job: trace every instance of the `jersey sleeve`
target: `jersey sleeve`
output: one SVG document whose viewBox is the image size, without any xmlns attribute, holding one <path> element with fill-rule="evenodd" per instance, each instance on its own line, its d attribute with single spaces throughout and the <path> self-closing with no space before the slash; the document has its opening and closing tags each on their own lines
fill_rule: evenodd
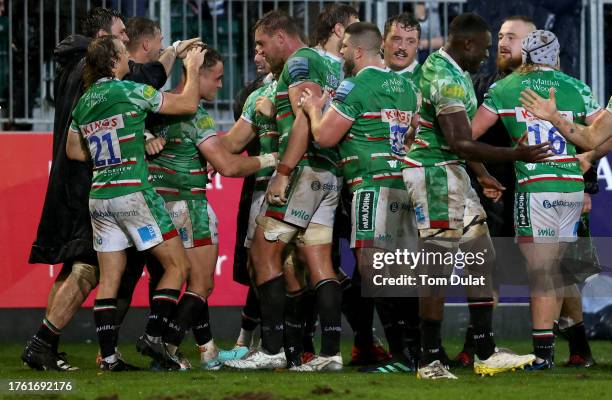
<svg viewBox="0 0 612 400">
<path fill-rule="evenodd" d="M 591 90 L 589 86 L 575 78 L 576 86 L 582 98 L 584 104 L 585 110 L 585 117 L 589 117 L 597 112 L 602 108 L 594 97 Z"/>
<path fill-rule="evenodd" d="M 353 121 L 361 114 L 361 105 L 355 90 L 355 83 L 349 80 L 343 80 L 336 90 L 336 93 L 332 102 L 331 107 L 348 120 Z"/>
<path fill-rule="evenodd" d="M 69 129 L 77 132 L 80 133 L 79 127 L 77 122 L 75 121 L 74 117 L 73 117 L 70 123 Z"/>
<path fill-rule="evenodd" d="M 148 85 L 134 83 L 128 97 L 132 103 L 136 105 L 145 111 L 156 112 L 160 110 L 163 103 L 163 93 Z"/>
<path fill-rule="evenodd" d="M 496 97 L 497 89 L 497 83 L 493 83 L 489 88 L 485 94 L 483 101 L 482 106 L 491 112 L 495 114 L 499 114 L 499 110 L 500 108 L 497 103 L 497 95 Z"/>
<path fill-rule="evenodd" d="M 261 96 L 261 91 L 258 89 L 251 93 L 247 98 L 242 109 L 241 118 L 251 125 L 255 124 L 254 123 L 255 115 L 255 110 L 256 102 L 257 98 Z"/>
<path fill-rule="evenodd" d="M 323 66 L 316 53 L 310 51 L 308 52 L 300 52 L 294 55 L 287 60 L 285 68 L 287 69 L 287 83 L 289 88 L 290 88 L 304 82 L 313 82 L 322 87 L 324 86 L 324 79 L 322 78 Z"/>
<path fill-rule="evenodd" d="M 194 128 L 190 133 L 192 139 L 196 146 L 198 146 L 206 140 L 211 137 L 216 136 L 217 132 L 216 125 L 214 119 L 207 113 L 201 109 L 199 109 L 195 116 L 193 120 L 192 119 Z"/>
<path fill-rule="evenodd" d="M 430 91 L 430 100 L 435 110 L 436 116 L 442 113 L 447 109 L 453 107 L 463 108 L 466 109 L 466 104 L 468 101 L 468 94 L 461 83 L 451 77 L 440 76 L 431 82 Z"/>
</svg>

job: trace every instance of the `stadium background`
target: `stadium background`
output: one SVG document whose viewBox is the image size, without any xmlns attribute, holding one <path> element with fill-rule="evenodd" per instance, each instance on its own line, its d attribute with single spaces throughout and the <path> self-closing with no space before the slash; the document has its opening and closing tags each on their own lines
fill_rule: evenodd
<svg viewBox="0 0 612 400">
<path fill-rule="evenodd" d="M 56 43 L 73 32 L 78 32 L 79 20 L 89 8 L 100 5 L 120 9 L 125 16 L 144 15 L 160 22 L 166 45 L 177 39 L 199 36 L 223 53 L 226 60 L 224 86 L 218 99 L 209 106 L 222 131 L 227 130 L 233 122 L 231 115 L 234 94 L 247 82 L 255 77 L 252 40 L 250 28 L 259 16 L 273 8 L 285 9 L 301 21 L 306 34 L 311 31 L 318 12 L 328 1 L 137 0 L 56 0 L 0 0 L 4 6 L 0 13 L 0 268 L 0 316 L 20 319 L 20 324 L 5 324 L 0 330 L 0 339 L 29 334 L 38 322 L 47 301 L 48 290 L 59 270 L 57 265 L 27 265 L 27 259 L 40 216 L 51 162 L 53 103 L 53 72 L 52 51 Z M 606 104 L 612 90 L 612 0 L 577 1 L 565 0 L 518 1 L 498 3 L 493 8 L 487 0 L 453 1 L 369 1 L 348 1 L 359 10 L 362 19 L 376 22 L 381 28 L 387 16 L 403 11 L 423 11 L 423 38 L 445 37 L 451 17 L 465 11 L 476 11 L 489 21 L 496 33 L 503 17 L 515 14 L 525 14 L 533 18 L 538 26 L 556 32 L 561 42 L 563 70 L 587 82 L 601 104 Z M 209 304 L 234 309 L 243 304 L 246 288 L 232 281 L 233 252 L 236 223 L 235 218 L 241 184 L 241 179 L 224 178 L 217 176 L 209 187 L 210 201 L 220 219 L 220 252 L 216 274 L 216 287 Z M 601 160 L 597 170 L 601 192 L 593 197 L 592 230 L 598 244 L 602 265 L 612 258 L 612 222 L 608 207 L 612 202 L 612 156 Z M 146 277 L 142 278 L 134 295 L 133 306 L 148 306 Z M 88 314 L 77 317 L 76 329 L 91 329 L 93 318 Z M 461 313 L 449 320 L 447 329 L 456 332 L 453 320 L 463 325 Z M 486 68 L 494 68 L 496 42 Z M 422 62 L 427 55 L 428 49 L 418 54 Z M 508 309 L 506 315 L 526 312 Z M 91 308 L 93 295 L 84 305 Z M 177 81 L 176 72 L 171 78 L 172 83 Z M 516 326 L 505 331 L 519 331 Z"/>
</svg>

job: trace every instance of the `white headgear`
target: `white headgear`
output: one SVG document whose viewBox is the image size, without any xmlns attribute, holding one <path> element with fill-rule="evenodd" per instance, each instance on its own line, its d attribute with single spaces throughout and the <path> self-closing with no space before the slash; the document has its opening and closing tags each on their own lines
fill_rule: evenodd
<svg viewBox="0 0 612 400">
<path fill-rule="evenodd" d="M 537 30 L 528 34 L 522 41 L 522 60 L 524 64 L 530 63 L 547 65 L 553 67 L 557 65 L 560 48 L 559 42 L 556 36 L 552 32 L 544 30 Z"/>
</svg>

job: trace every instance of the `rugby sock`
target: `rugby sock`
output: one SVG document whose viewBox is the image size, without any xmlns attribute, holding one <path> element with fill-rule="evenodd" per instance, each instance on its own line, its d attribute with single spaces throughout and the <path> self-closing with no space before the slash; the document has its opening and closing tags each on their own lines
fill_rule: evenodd
<svg viewBox="0 0 612 400">
<path fill-rule="evenodd" d="M 61 334 L 61 330 L 54 326 L 50 321 L 45 318 L 43 318 L 42 322 L 36 334 L 36 336 L 44 341 L 49 344 L 54 351 L 57 352 L 59 342 L 59 338 Z"/>
<path fill-rule="evenodd" d="M 163 333 L 164 328 L 168 321 L 178 302 L 180 291 L 175 289 L 157 289 L 153 294 L 151 304 L 151 309 L 148 321 L 145 330 L 146 334 L 153 337 L 161 337 Z"/>
<path fill-rule="evenodd" d="M 317 302 L 317 306 L 321 327 L 321 348 L 320 355 L 325 356 L 335 356 L 340 350 L 341 322 L 341 312 L 342 290 L 339 282 L 335 279 L 325 279 L 317 283 L 314 289 Z"/>
<path fill-rule="evenodd" d="M 285 315 L 284 348 L 287 361 L 287 368 L 300 365 L 300 358 L 303 351 L 303 345 L 302 343 L 304 331 L 303 313 L 302 309 L 306 288 L 298 291 L 286 293 L 285 310 Z"/>
<path fill-rule="evenodd" d="M 361 287 L 352 282 L 351 285 L 344 289 L 342 295 L 342 312 L 345 316 L 354 334 L 354 344 L 356 347 L 363 348 L 371 346 L 374 340 L 372 330 L 373 321 L 374 303 L 372 298 L 361 297 Z"/>
<path fill-rule="evenodd" d="M 570 355 L 577 354 L 584 356 L 591 356 L 591 350 L 587 338 L 584 323 L 580 322 L 561 331 L 568 337 Z"/>
<path fill-rule="evenodd" d="M 210 322 L 209 307 L 207 301 L 204 301 L 203 307 L 200 309 L 199 313 L 193 323 L 192 329 L 196 343 L 200 346 L 207 344 L 213 338 L 211 330 Z"/>
<path fill-rule="evenodd" d="M 96 299 L 94 303 L 94 318 L 102 357 L 106 359 L 116 354 L 117 337 L 115 332 L 116 328 L 117 300 L 113 298 L 108 298 L 106 299 Z"/>
<path fill-rule="evenodd" d="M 554 335 L 552 329 L 532 329 L 532 338 L 535 356 L 540 359 L 547 360 L 552 360 L 554 349 Z"/>
<path fill-rule="evenodd" d="M 317 318 L 318 316 L 316 308 L 316 298 L 314 292 L 311 290 L 307 290 L 302 297 L 302 305 L 301 309 L 302 313 L 302 318 L 304 322 L 304 327 L 302 339 L 303 352 L 315 353 L 314 342 L 314 337 L 316 329 Z"/>
<path fill-rule="evenodd" d="M 163 336 L 163 341 L 177 347 L 178 347 L 182 341 L 187 331 L 190 329 L 195 318 L 200 315 L 202 310 L 206 304 L 206 299 L 198 294 L 187 290 L 184 293 L 176 308 L 175 309 L 171 319 L 165 328 Z"/>
<path fill-rule="evenodd" d="M 420 330 L 419 323 L 420 325 L 419 308 L 419 301 L 418 297 L 408 297 L 404 298 L 401 298 L 401 310 L 403 315 L 404 325 L 404 348 L 407 349 L 412 357 L 418 357 L 420 346 Z"/>
<path fill-rule="evenodd" d="M 256 292 L 253 287 L 249 287 L 248 291 L 245 305 L 242 310 L 242 315 L 241 328 L 246 331 L 252 331 L 256 328 L 259 323 L 261 315 L 259 301 Z"/>
<path fill-rule="evenodd" d="M 403 354 L 404 346 L 404 326 L 398 313 L 397 304 L 397 298 L 379 297 L 374 299 L 376 309 L 382 324 L 389 347 L 390 353 L 394 356 L 400 356 Z"/>
<path fill-rule="evenodd" d="M 480 360 L 487 360 L 495 351 L 495 345 L 492 324 L 494 302 L 493 298 L 467 298 L 470 315 L 470 320 L 473 331 L 474 351 Z"/>
<path fill-rule="evenodd" d="M 441 321 L 437 320 L 431 320 L 422 318 L 420 323 L 421 331 L 421 351 L 420 362 L 421 366 L 425 366 L 437 360 L 440 360 L 441 352 Z"/>
<path fill-rule="evenodd" d="M 262 284 L 257 287 L 258 296 L 260 300 L 261 318 L 262 348 L 270 354 L 278 354 L 283 345 L 284 333 L 285 284 L 285 280 L 283 274 Z"/>
<path fill-rule="evenodd" d="M 474 332 L 473 327 L 471 324 L 467 327 L 463 345 L 462 352 L 473 354 L 474 352 L 474 337 L 473 339 Z"/>
</svg>

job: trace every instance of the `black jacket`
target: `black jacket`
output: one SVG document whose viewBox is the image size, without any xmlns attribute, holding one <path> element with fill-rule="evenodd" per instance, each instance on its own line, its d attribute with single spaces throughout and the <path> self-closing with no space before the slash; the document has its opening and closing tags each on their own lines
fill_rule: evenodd
<svg viewBox="0 0 612 400">
<path fill-rule="evenodd" d="M 80 35 L 71 35 L 58 44 L 54 52 L 57 69 L 54 83 L 55 105 L 52 163 L 45 200 L 36 238 L 31 249 L 29 263 L 57 264 L 77 259 L 97 264 L 92 241 L 92 231 L 88 203 L 92 174 L 92 163 L 69 160 L 66 155 L 67 134 L 71 119 L 71 113 L 84 91 L 83 84 L 84 57 L 91 39 Z M 133 70 L 134 63 L 130 63 L 130 80 L 141 83 L 148 83 L 160 88 L 165 82 L 165 78 L 154 82 L 149 82 L 148 77 L 160 75 L 146 71 L 148 66 L 158 72 L 160 65 L 159 61 L 145 64 L 137 71 Z"/>
</svg>

